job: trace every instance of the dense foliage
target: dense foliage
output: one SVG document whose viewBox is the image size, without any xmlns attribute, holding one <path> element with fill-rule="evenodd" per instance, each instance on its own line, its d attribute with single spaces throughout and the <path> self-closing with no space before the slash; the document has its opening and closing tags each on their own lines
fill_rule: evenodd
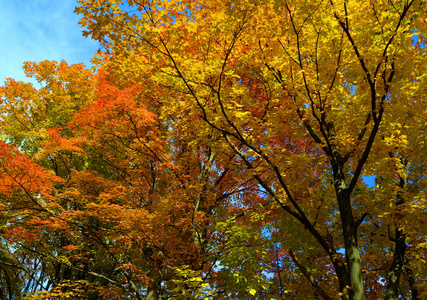
<svg viewBox="0 0 427 300">
<path fill-rule="evenodd" d="M 8 79 L 0 89 L 1 100 L 0 111 L 0 299 L 365 299 L 422 299 L 427 297 L 426 183 L 427 67 L 427 3 L 422 0 L 331 1 L 321 0 L 152 1 L 80 0 L 76 10 L 87 35 L 99 41 L 104 47 L 94 58 L 95 68 L 56 62 L 24 63 L 26 74 L 37 79 L 42 88 Z"/>
</svg>

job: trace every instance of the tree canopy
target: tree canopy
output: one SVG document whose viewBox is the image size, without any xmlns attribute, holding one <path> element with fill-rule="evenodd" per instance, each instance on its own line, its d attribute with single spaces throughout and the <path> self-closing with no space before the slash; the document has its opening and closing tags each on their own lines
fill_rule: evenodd
<svg viewBox="0 0 427 300">
<path fill-rule="evenodd" d="M 422 0 L 331 1 L 321 0 L 153 1 L 80 0 L 76 9 L 87 36 L 99 41 L 103 47 L 93 59 L 96 68 L 54 62 L 24 63 L 27 76 L 36 78 L 42 88 L 8 79 L 0 89 L 0 223 L 0 299 L 330 299 L 422 299 L 427 296 L 426 162 L 427 90 L 427 3 Z"/>
</svg>

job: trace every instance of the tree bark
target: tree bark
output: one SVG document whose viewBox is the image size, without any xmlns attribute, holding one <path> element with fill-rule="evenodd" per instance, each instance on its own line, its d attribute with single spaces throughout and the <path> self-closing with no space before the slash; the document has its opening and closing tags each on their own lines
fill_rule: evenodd
<svg viewBox="0 0 427 300">
<path fill-rule="evenodd" d="M 386 293 L 385 300 L 395 300 L 399 299 L 399 282 L 402 271 L 405 258 L 405 252 L 407 247 L 406 242 L 406 236 L 404 233 L 402 228 L 400 228 L 398 224 L 396 224 L 395 233 L 395 247 L 393 261 L 388 275 L 387 288 Z M 397 195 L 396 207 L 399 208 L 399 206 L 403 205 L 405 201 L 403 194 L 399 192 Z M 400 176 L 399 184 L 399 188 L 405 189 L 406 185 L 406 180 Z M 396 216 L 398 219 L 401 213 L 397 213 Z"/>
<path fill-rule="evenodd" d="M 416 278 L 411 268 L 407 267 L 405 267 L 405 270 L 408 277 L 408 280 L 410 288 L 412 300 L 420 300 L 419 295 L 418 289 L 415 286 Z"/>
<path fill-rule="evenodd" d="M 343 165 L 339 154 L 336 154 L 332 163 L 333 167 L 334 185 L 340 213 L 345 249 L 345 254 L 348 272 L 348 294 L 344 299 L 357 300 L 364 300 L 364 285 L 362 276 L 361 255 L 358 247 L 357 230 L 358 226 L 354 219 L 351 203 L 350 191 L 345 181 L 345 174 Z"/>
<path fill-rule="evenodd" d="M 353 217 L 350 198 L 347 189 L 343 189 L 338 191 L 338 198 L 341 220 L 343 228 L 343 233 L 345 248 L 345 253 L 349 277 L 349 282 L 350 284 L 348 294 L 350 300 L 364 300 L 364 287 L 362 275 L 362 270 L 360 253 L 357 240 L 357 225 Z"/>
<path fill-rule="evenodd" d="M 149 285 L 147 289 L 147 295 L 145 299 L 148 300 L 160 300 L 161 298 L 158 293 L 159 283 L 156 279 L 149 278 Z"/>
</svg>

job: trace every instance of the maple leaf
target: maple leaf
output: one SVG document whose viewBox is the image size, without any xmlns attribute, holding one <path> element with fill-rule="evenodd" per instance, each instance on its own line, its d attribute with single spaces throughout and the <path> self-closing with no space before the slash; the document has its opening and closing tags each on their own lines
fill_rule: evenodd
<svg viewBox="0 0 427 300">
<path fill-rule="evenodd" d="M 426 59 L 425 52 L 427 8 L 424 1 L 255 1 L 149 1 L 80 1 L 76 10 L 87 35 L 101 42 L 106 50 L 95 57 L 96 75 L 79 65 L 50 62 L 24 64 L 26 73 L 44 84 L 41 90 L 11 79 L 1 88 L 0 131 L 6 142 L 2 143 L 1 204 L 6 232 L 2 244 L 17 250 L 7 264 L 25 266 L 25 272 L 16 272 L 16 281 L 37 288 L 46 277 L 80 293 L 79 280 L 86 275 L 97 288 L 85 293 L 94 297 L 181 298 L 255 299 L 260 298 L 386 299 L 422 298 L 426 271 L 425 243 L 426 167 L 425 129 Z M 53 287 L 46 297 L 70 296 Z M 374 184 L 366 184 L 366 175 L 376 178 Z"/>
</svg>

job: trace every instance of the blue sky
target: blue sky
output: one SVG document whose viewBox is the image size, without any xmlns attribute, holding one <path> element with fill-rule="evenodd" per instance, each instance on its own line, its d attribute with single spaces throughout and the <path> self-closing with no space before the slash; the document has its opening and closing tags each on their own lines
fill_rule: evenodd
<svg viewBox="0 0 427 300">
<path fill-rule="evenodd" d="M 3 85 L 5 78 L 13 78 L 17 80 L 31 81 L 25 77 L 22 68 L 23 62 L 28 61 L 37 62 L 47 60 L 66 61 L 70 64 L 83 63 L 90 67 L 90 60 L 99 47 L 98 43 L 82 36 L 82 28 L 78 24 L 79 16 L 73 12 L 78 0 L 1 0 L 0 13 L 1 20 L 0 33 L 1 43 L 0 50 L 0 85 Z"/>
</svg>

